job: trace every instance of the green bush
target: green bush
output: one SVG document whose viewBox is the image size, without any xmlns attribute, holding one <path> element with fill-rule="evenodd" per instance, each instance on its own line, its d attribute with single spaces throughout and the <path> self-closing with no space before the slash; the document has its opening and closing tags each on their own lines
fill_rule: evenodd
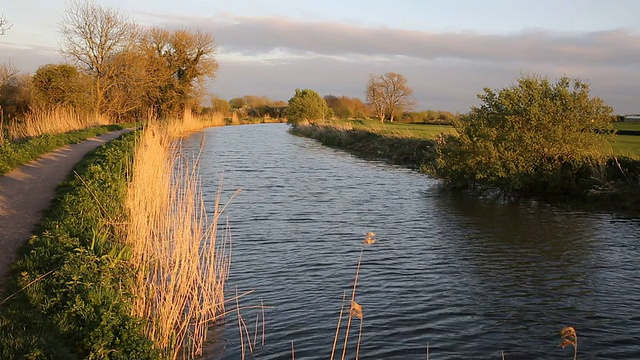
<svg viewBox="0 0 640 360">
<path fill-rule="evenodd" d="M 295 94 L 288 102 L 287 116 L 289 123 L 296 124 L 303 120 L 327 119 L 333 117 L 333 110 L 327 106 L 327 104 L 323 98 L 318 95 L 315 91 L 307 89 L 296 89 Z"/>
<path fill-rule="evenodd" d="M 20 259 L 13 265 L 7 294 L 14 295 L 0 306 L 0 359 L 28 358 L 33 359 L 152 359 L 161 357 L 143 333 L 143 321 L 130 316 L 131 312 L 133 269 L 127 261 L 130 253 L 119 237 L 126 219 L 125 201 L 128 171 L 131 167 L 135 138 L 135 134 L 126 134 L 119 140 L 114 140 L 80 162 L 76 168 L 77 175 L 70 176 L 58 189 L 59 194 L 40 226 L 39 235 L 33 236 L 22 250 Z"/>
<path fill-rule="evenodd" d="M 478 95 L 482 103 L 479 107 L 473 107 L 468 115 L 453 119 L 456 135 L 446 135 L 440 138 L 437 146 L 438 160 L 429 170 L 455 187 L 484 186 L 496 187 L 506 192 L 543 193 L 583 191 L 590 186 L 590 179 L 594 169 L 603 166 L 611 152 L 608 139 L 613 136 L 611 127 L 612 109 L 600 99 L 590 97 L 588 83 L 561 77 L 554 85 L 546 79 L 533 76 L 523 76 L 514 86 L 496 91 L 485 89 L 484 94 Z"/>
</svg>

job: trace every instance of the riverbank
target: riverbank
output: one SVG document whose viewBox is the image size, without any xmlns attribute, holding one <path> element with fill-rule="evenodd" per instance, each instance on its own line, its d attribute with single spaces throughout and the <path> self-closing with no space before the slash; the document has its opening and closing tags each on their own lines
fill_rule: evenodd
<svg viewBox="0 0 640 360">
<path fill-rule="evenodd" d="M 293 134 L 317 139 L 324 145 L 344 149 L 362 158 L 372 160 L 381 160 L 420 171 L 422 164 L 433 162 L 437 155 L 434 148 L 434 140 L 426 139 L 415 136 L 412 132 L 394 131 L 383 131 L 382 127 L 354 126 L 346 122 L 334 124 L 330 122 L 311 122 L 305 121 L 290 129 Z M 440 126 L 434 133 L 434 137 L 442 131 Z"/>
<path fill-rule="evenodd" d="M 0 304 L 0 358 L 11 359 L 34 357 L 76 359 L 109 357 L 115 359 L 196 358 L 202 354 L 210 326 L 225 314 L 224 288 L 230 264 L 227 236 L 216 243 L 220 204 L 214 204 L 213 220 L 208 221 L 201 205 L 198 174 L 176 151 L 175 141 L 186 134 L 211 126 L 225 125 L 225 119 L 204 119 L 187 115 L 183 118 L 162 122 L 149 118 L 143 130 L 108 143 L 79 162 L 67 179 L 59 185 L 53 204 L 13 264 Z"/>
<path fill-rule="evenodd" d="M 0 309 L 0 356 L 4 359 L 27 358 L 61 358 L 70 359 L 99 358 L 110 354 L 111 358 L 125 359 L 130 358 L 149 359 L 158 358 L 158 353 L 143 333 L 143 321 L 131 316 L 131 285 L 134 273 L 128 260 L 131 251 L 122 242 L 122 227 L 126 220 L 125 200 L 136 138 L 135 134 L 125 134 L 121 139 L 110 142 L 79 162 L 67 179 L 58 188 L 56 197 L 36 233 L 20 251 L 20 259 L 13 264 Z"/>
<path fill-rule="evenodd" d="M 318 121 L 314 122 L 303 122 L 290 129 L 293 134 L 317 139 L 324 145 L 344 149 L 362 158 L 381 160 L 429 173 L 437 158 L 435 143 L 437 135 L 443 131 L 441 126 L 428 130 L 430 125 L 420 125 L 422 131 L 418 134 L 409 130 L 393 132 L 391 126 L 354 126 L 346 122 Z M 597 169 L 596 176 L 590 176 L 565 193 L 516 194 L 519 196 L 536 197 L 552 202 L 573 206 L 628 210 L 635 213 L 640 211 L 640 159 L 633 156 L 628 147 L 624 147 L 622 153 L 629 154 L 611 158 L 604 167 Z"/>
</svg>

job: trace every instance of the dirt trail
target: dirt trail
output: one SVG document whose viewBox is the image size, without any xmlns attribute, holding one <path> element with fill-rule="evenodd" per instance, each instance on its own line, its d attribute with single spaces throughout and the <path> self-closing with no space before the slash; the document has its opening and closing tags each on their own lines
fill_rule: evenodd
<svg viewBox="0 0 640 360">
<path fill-rule="evenodd" d="M 78 144 L 69 145 L 44 155 L 40 158 L 22 166 L 5 175 L 0 177 L 0 284 L 4 282 L 9 266 L 16 259 L 16 250 L 28 240 L 36 226 L 41 221 L 43 210 L 47 209 L 55 194 L 55 190 L 58 184 L 65 179 L 76 163 L 88 153 L 96 148 L 130 130 L 121 130 L 107 133 L 84 141 Z"/>
</svg>

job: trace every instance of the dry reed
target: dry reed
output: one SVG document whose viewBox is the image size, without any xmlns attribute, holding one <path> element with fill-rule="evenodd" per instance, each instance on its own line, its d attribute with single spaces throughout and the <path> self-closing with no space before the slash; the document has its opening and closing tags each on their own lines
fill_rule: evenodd
<svg viewBox="0 0 640 360">
<path fill-rule="evenodd" d="M 574 346 L 574 360 L 577 360 L 577 355 L 578 343 L 577 334 L 574 327 L 568 326 L 561 329 L 561 342 L 560 346 L 563 348 L 567 346 Z"/>
<path fill-rule="evenodd" d="M 8 139 L 15 140 L 39 136 L 46 134 L 59 134 L 71 131 L 84 129 L 95 126 L 106 125 L 110 123 L 109 119 L 103 116 L 86 114 L 82 115 L 76 112 L 72 108 L 66 107 L 57 107 L 49 109 L 42 108 L 33 110 L 26 114 L 23 121 L 10 123 L 8 127 Z"/>
<path fill-rule="evenodd" d="M 128 243 L 132 248 L 132 261 L 137 269 L 137 277 L 133 315 L 148 319 L 147 334 L 170 359 L 195 358 L 201 355 L 206 342 L 209 327 L 225 313 L 224 288 L 230 266 L 231 245 L 228 231 L 222 235 L 218 234 L 218 223 L 222 209 L 219 191 L 214 206 L 212 219 L 208 219 L 205 209 L 197 170 L 179 154 L 174 145 L 174 136 L 197 130 L 192 116 L 185 116 L 183 120 L 162 125 L 151 118 L 138 144 L 133 167 L 133 176 L 129 188 L 127 204 L 130 216 L 127 238 Z"/>
<path fill-rule="evenodd" d="M 231 119 L 231 123 L 232 125 L 236 125 L 240 124 L 240 120 L 238 116 L 236 111 L 233 111 L 232 114 Z"/>
<path fill-rule="evenodd" d="M 360 322 L 358 333 L 358 338 L 356 346 L 356 351 L 355 360 L 359 359 L 362 336 L 363 316 L 363 312 L 362 305 L 355 301 L 358 280 L 360 272 L 361 264 L 364 251 L 364 247 L 362 247 L 359 255 L 350 302 L 349 312 L 347 320 L 344 343 L 342 350 L 342 360 L 346 358 L 352 320 L 355 316 Z M 339 336 L 343 314 L 346 293 L 343 293 L 343 300 L 335 335 L 330 359 L 334 359 L 336 350 L 337 342 Z M 365 246 L 373 244 L 376 242 L 375 237 L 375 233 L 371 232 L 366 232 L 363 243 Z"/>
<path fill-rule="evenodd" d="M 186 108 L 183 115 L 182 119 L 173 119 L 168 122 L 167 128 L 170 136 L 177 137 L 186 135 L 193 132 L 202 130 L 203 128 L 217 126 L 223 126 L 226 124 L 224 116 L 222 113 L 216 113 L 205 115 L 194 115 L 189 108 Z"/>
</svg>

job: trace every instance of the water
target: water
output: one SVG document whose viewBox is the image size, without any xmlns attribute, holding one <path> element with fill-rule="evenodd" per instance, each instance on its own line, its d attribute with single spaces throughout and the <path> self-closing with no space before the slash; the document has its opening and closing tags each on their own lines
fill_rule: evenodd
<svg viewBox="0 0 640 360">
<path fill-rule="evenodd" d="M 204 135 L 200 167 L 208 203 L 213 203 L 220 178 L 224 176 L 225 197 L 238 188 L 243 188 L 227 210 L 233 234 L 233 261 L 228 289 L 256 291 L 242 299 L 243 306 L 263 303 L 274 308 L 267 309 L 266 346 L 253 353 L 256 359 L 290 359 L 293 340 L 296 359 L 329 359 L 344 290 L 350 292 L 365 231 L 375 231 L 378 242 L 364 250 L 356 300 L 364 307 L 361 359 L 425 359 L 425 347 L 429 343 L 431 359 L 499 359 L 503 350 L 507 359 L 570 359 L 574 349 L 559 347 L 561 327 L 574 326 L 578 333 L 578 359 L 640 359 L 640 221 L 607 214 L 572 212 L 537 203 L 506 204 L 490 199 L 447 193 L 435 180 L 403 168 L 357 159 L 342 151 L 327 148 L 310 139 L 290 135 L 285 124 L 211 128 L 186 140 L 185 148 L 197 152 Z M 237 319 L 232 314 L 224 333 L 227 345 L 222 359 L 240 359 Z M 248 309 L 243 314 L 252 337 L 257 312 Z M 354 358 L 358 321 L 349 341 L 349 358 Z"/>
</svg>

